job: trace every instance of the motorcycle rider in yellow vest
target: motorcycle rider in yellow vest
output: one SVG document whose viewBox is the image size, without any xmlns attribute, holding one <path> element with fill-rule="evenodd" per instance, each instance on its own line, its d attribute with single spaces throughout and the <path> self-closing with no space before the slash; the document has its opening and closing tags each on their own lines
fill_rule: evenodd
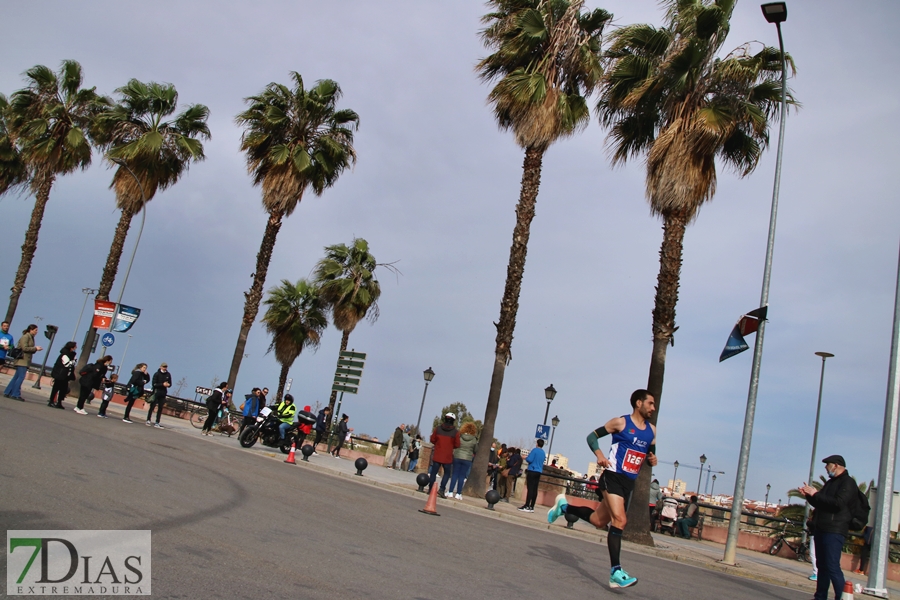
<svg viewBox="0 0 900 600">
<path fill-rule="evenodd" d="M 283 400 L 276 408 L 277 417 L 282 421 L 279 427 L 280 441 L 284 440 L 287 430 L 292 426 L 296 411 L 296 407 L 294 404 L 294 400 L 292 395 L 286 394 Z"/>
</svg>

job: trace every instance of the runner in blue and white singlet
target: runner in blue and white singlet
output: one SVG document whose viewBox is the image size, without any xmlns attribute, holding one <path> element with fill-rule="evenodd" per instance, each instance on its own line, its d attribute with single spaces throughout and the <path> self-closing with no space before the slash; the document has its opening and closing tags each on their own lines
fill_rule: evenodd
<svg viewBox="0 0 900 600">
<path fill-rule="evenodd" d="M 655 410 L 655 398 L 647 390 L 639 389 L 632 394 L 630 401 L 633 410 L 632 414 L 614 418 L 591 432 L 587 437 L 588 444 L 603 471 L 598 482 L 597 491 L 601 501 L 596 509 L 586 506 L 574 506 L 569 504 L 564 493 L 557 496 L 555 503 L 548 513 L 548 522 L 552 524 L 563 514 L 571 514 L 590 523 L 599 529 L 608 528 L 607 542 L 611 566 L 609 584 L 611 588 L 626 588 L 635 585 L 638 580 L 627 573 L 620 564 L 622 533 L 627 523 L 627 507 L 642 465 L 646 462 L 653 466 L 657 464 L 655 453 L 655 427 L 650 421 Z M 599 447 L 599 439 L 607 435 L 612 435 L 612 445 L 607 458 Z"/>
<path fill-rule="evenodd" d="M 608 455 L 609 469 L 633 479 L 636 479 L 656 435 L 649 423 L 644 423 L 644 429 L 638 428 L 632 420 L 630 415 L 621 416 L 625 421 L 625 426 L 623 430 L 612 434 L 612 444 Z"/>
</svg>

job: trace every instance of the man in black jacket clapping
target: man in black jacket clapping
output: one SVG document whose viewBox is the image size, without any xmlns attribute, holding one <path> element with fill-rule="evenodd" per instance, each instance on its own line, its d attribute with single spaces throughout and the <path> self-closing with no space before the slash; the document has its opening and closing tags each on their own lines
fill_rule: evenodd
<svg viewBox="0 0 900 600">
<path fill-rule="evenodd" d="M 823 460 L 829 479 L 819 491 L 805 482 L 799 490 L 814 509 L 812 520 L 814 531 L 814 542 L 818 574 L 815 600 L 827 600 L 829 583 L 833 586 L 835 599 L 840 599 L 843 591 L 845 580 L 840 564 L 842 547 L 847 536 L 851 519 L 851 508 L 856 500 L 858 492 L 857 482 L 847 472 L 844 458 L 839 455 L 830 455 Z"/>
</svg>

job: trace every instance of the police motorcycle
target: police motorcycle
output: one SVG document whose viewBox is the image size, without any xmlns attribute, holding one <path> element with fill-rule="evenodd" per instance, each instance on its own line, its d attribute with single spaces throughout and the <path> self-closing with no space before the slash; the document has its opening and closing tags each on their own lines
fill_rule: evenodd
<svg viewBox="0 0 900 600">
<path fill-rule="evenodd" d="M 299 424 L 315 424 L 316 416 L 307 411 L 297 411 L 296 415 L 298 420 L 292 424 L 285 434 L 284 440 L 280 440 L 279 428 L 281 421 L 276 411 L 267 406 L 261 410 L 256 422 L 247 426 L 240 435 L 238 441 L 242 447 L 249 448 L 255 445 L 257 441 L 266 446 L 280 449 L 285 454 L 289 454 L 292 444 L 300 446 L 305 437 L 303 433 L 299 431 Z"/>
</svg>

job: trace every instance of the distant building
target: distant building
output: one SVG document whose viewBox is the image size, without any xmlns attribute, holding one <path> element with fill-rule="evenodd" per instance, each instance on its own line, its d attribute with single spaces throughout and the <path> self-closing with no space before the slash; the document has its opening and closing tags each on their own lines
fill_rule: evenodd
<svg viewBox="0 0 900 600">
<path fill-rule="evenodd" d="M 585 477 L 589 478 L 592 477 L 599 478 L 599 473 L 600 469 L 596 462 L 591 462 L 593 463 L 589 463 Z"/>
<path fill-rule="evenodd" d="M 668 480 L 667 486 L 670 491 L 673 495 L 679 496 L 685 494 L 686 490 L 686 483 L 682 480 Z"/>
</svg>

